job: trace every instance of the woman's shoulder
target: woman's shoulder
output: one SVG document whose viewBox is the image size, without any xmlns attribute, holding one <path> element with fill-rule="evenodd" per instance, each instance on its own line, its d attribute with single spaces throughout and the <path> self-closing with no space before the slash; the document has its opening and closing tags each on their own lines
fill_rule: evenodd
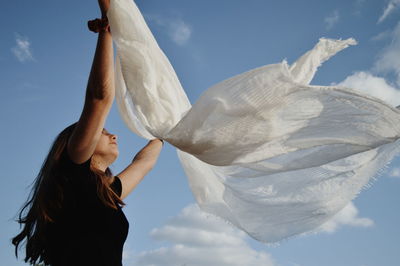
<svg viewBox="0 0 400 266">
<path fill-rule="evenodd" d="M 83 187 L 92 186 L 92 173 L 90 167 L 91 158 L 84 162 L 80 164 L 73 162 L 68 153 L 67 149 L 65 148 L 62 153 L 60 159 L 60 170 L 62 174 L 68 183 L 76 188 L 79 187 Z"/>
<path fill-rule="evenodd" d="M 87 161 L 79 164 L 76 163 L 72 160 L 70 155 L 69 155 L 67 147 L 65 147 L 64 150 L 63 150 L 60 158 L 61 162 L 64 166 L 68 166 L 72 168 L 86 168 L 90 167 L 91 156 Z"/>
</svg>

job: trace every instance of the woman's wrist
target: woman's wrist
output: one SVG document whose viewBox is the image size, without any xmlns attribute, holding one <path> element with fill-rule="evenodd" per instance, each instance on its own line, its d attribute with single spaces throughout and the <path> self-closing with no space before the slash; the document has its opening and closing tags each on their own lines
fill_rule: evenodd
<svg viewBox="0 0 400 266">
<path fill-rule="evenodd" d="M 98 2 L 101 14 L 102 14 L 102 18 L 106 17 L 106 15 L 110 6 L 110 0 L 98 0 Z"/>
<path fill-rule="evenodd" d="M 164 145 L 164 141 L 162 139 L 156 138 L 149 141 L 152 142 L 161 142 L 162 145 Z"/>
</svg>

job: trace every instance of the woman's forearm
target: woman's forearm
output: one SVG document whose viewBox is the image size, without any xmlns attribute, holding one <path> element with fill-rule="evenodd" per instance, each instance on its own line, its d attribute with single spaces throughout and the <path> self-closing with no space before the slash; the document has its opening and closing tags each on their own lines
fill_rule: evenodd
<svg viewBox="0 0 400 266">
<path fill-rule="evenodd" d="M 157 139 L 151 141 L 141 150 L 137 153 L 131 164 L 128 165 L 122 172 L 117 175 L 121 180 L 123 188 L 121 198 L 125 198 L 141 181 L 148 172 L 152 169 L 156 162 L 161 150 L 163 144 L 161 140 Z"/>
<path fill-rule="evenodd" d="M 141 161 L 142 163 L 146 165 L 149 170 L 154 166 L 157 160 L 163 145 L 163 144 L 162 140 L 158 139 L 154 139 L 154 140 L 149 141 L 149 143 L 136 154 L 133 160 L 133 162 Z"/>
<path fill-rule="evenodd" d="M 101 30 L 98 35 L 98 39 L 95 53 L 90 74 L 87 87 L 87 91 L 89 96 L 93 97 L 93 99 L 104 100 L 108 100 L 113 101 L 115 93 L 114 80 L 114 66 L 113 62 L 114 58 L 113 53 L 112 37 L 110 32 L 106 30 Z"/>
</svg>

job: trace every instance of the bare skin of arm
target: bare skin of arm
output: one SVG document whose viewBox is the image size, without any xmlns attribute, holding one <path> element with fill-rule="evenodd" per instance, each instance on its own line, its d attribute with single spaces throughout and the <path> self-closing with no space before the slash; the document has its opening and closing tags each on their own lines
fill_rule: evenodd
<svg viewBox="0 0 400 266">
<path fill-rule="evenodd" d="M 155 139 L 150 141 L 144 148 L 137 153 L 133 160 L 131 164 L 126 167 L 122 172 L 117 175 L 121 180 L 122 184 L 122 192 L 121 199 L 124 199 L 127 195 L 131 193 L 133 189 L 137 186 L 144 177 L 154 166 L 158 158 L 160 152 L 163 145 L 162 141 L 158 139 Z"/>
<path fill-rule="evenodd" d="M 76 163 L 82 163 L 89 159 L 92 155 L 100 138 L 107 117 L 111 108 L 115 96 L 114 77 L 113 54 L 112 37 L 110 32 L 103 30 L 98 33 L 97 45 L 88 82 L 86 92 L 84 107 L 76 127 L 68 143 L 68 152 L 72 160 Z M 104 18 L 109 5 L 109 0 L 98 0 Z"/>
<path fill-rule="evenodd" d="M 68 143 L 68 152 L 72 160 L 76 163 L 82 163 L 86 161 L 93 155 L 102 133 L 106 119 L 111 108 L 115 95 L 113 54 L 112 37 L 109 31 L 103 30 L 99 32 L 97 46 L 89 78 L 87 87 L 84 107 L 81 116 L 73 133 Z M 163 144 L 161 140 L 156 139 L 150 141 L 142 150 L 137 153 L 132 162 L 119 175 L 123 186 L 121 198 L 125 198 L 154 166 L 161 150 Z M 109 4 L 109 0 L 99 0 L 99 4 L 102 14 L 105 19 Z"/>
</svg>

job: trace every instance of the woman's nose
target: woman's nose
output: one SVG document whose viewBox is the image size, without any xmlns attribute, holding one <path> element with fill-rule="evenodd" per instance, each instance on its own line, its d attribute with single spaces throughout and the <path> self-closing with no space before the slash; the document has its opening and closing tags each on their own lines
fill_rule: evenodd
<svg viewBox="0 0 400 266">
<path fill-rule="evenodd" d="M 111 139 L 116 140 L 118 139 L 117 135 L 113 134 L 111 135 Z"/>
</svg>

